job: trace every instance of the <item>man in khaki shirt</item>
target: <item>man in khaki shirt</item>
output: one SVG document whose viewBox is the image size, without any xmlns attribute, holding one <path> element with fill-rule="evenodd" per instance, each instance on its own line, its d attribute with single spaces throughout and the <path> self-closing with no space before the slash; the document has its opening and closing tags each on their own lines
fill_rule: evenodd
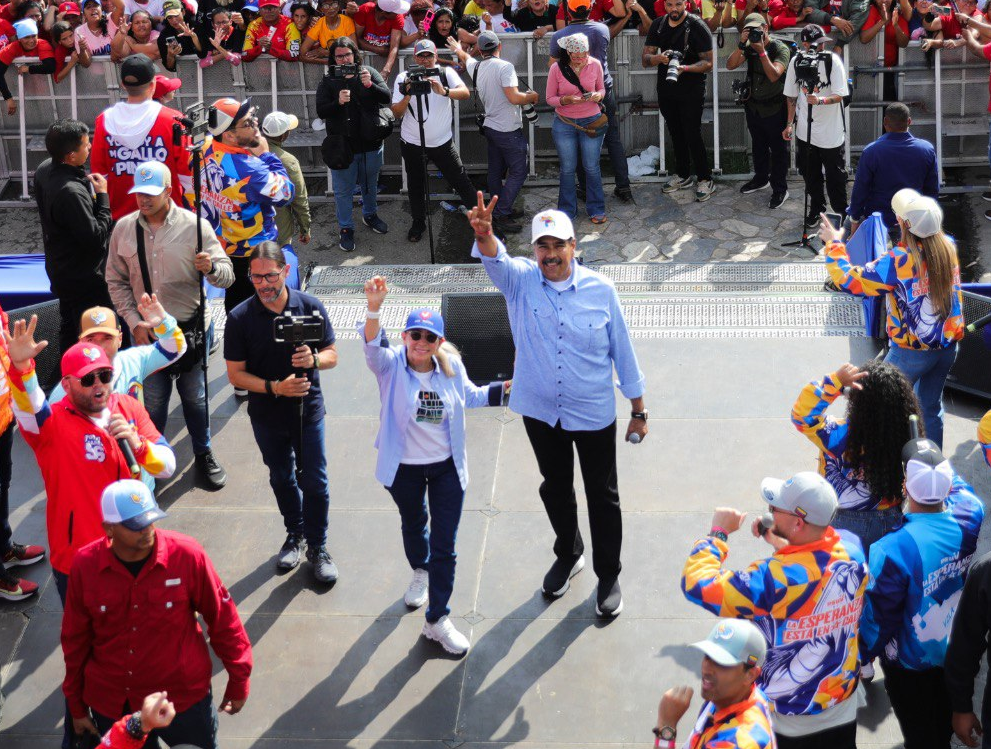
<svg viewBox="0 0 991 749">
<path fill-rule="evenodd" d="M 155 341 L 154 333 L 138 313 L 137 302 L 143 293 L 156 293 L 160 302 L 179 322 L 184 331 L 192 331 L 198 326 L 199 300 L 199 274 L 203 273 L 212 285 L 227 289 L 234 281 L 232 264 L 207 221 L 178 206 L 170 199 L 171 173 L 159 162 L 145 162 L 136 166 L 134 186 L 130 192 L 135 194 L 139 210 L 119 219 L 111 236 L 106 275 L 111 297 L 120 317 L 127 321 L 136 344 L 149 344 Z M 198 364 L 211 347 L 213 328 L 208 307 L 203 311 L 207 333 L 206 347 L 191 347 L 177 364 L 180 369 L 176 383 L 187 428 L 193 445 L 197 474 L 208 489 L 217 490 L 226 485 L 227 475 L 212 455 L 203 374 Z M 172 388 L 171 367 L 153 374 L 144 380 L 144 402 L 155 426 L 164 434 Z M 139 255 L 139 230 L 151 288 L 146 287 Z M 203 252 L 197 253 L 197 222 L 203 243 Z"/>
</svg>

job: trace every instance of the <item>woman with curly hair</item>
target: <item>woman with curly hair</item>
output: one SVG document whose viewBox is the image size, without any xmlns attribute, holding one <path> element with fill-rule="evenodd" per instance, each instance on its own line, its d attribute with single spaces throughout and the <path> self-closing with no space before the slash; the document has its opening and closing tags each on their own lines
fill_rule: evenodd
<svg viewBox="0 0 991 749">
<path fill-rule="evenodd" d="M 866 555 L 871 544 L 900 525 L 902 518 L 903 488 L 901 449 L 911 438 L 909 416 L 921 417 L 921 410 L 910 383 L 898 368 L 887 362 L 872 361 L 859 368 L 847 362 L 835 372 L 805 386 L 792 409 L 791 422 L 820 450 L 819 471 L 835 489 L 839 500 L 839 507 L 832 526 L 850 531 L 859 537 Z M 845 418 L 840 419 L 824 414 L 829 406 L 844 393 L 848 399 Z"/>
<path fill-rule="evenodd" d="M 905 188 L 892 197 L 892 207 L 902 232 L 899 244 L 866 266 L 853 266 L 842 240 L 844 232 L 823 219 L 819 234 L 825 244 L 826 267 L 834 284 L 848 293 L 859 296 L 886 296 L 887 308 L 886 327 L 891 346 L 884 360 L 899 367 L 913 385 L 923 411 L 927 436 L 941 448 L 943 437 L 943 386 L 956 357 L 957 343 L 964 335 L 959 264 L 955 244 L 942 230 L 943 213 L 937 201 Z"/>
</svg>

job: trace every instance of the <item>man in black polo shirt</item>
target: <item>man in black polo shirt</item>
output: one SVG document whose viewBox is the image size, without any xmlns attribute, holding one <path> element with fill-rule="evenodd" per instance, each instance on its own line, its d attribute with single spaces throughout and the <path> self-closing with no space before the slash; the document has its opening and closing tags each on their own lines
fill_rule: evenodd
<svg viewBox="0 0 991 749">
<path fill-rule="evenodd" d="M 233 386 L 249 391 L 248 412 L 256 441 L 270 474 L 270 480 L 288 535 L 278 555 L 278 569 L 289 570 L 298 566 L 304 548 L 318 582 L 334 583 L 339 572 L 326 547 L 329 505 L 329 495 L 324 444 L 324 404 L 317 370 L 333 368 L 338 363 L 334 332 L 323 305 L 314 297 L 286 287 L 288 268 L 282 249 L 273 241 L 263 241 L 254 247 L 249 256 L 249 277 L 257 293 L 234 308 L 228 315 L 224 337 L 228 376 Z M 287 315 L 302 316 L 322 322 L 322 338 L 313 346 L 278 343 L 274 341 L 274 319 Z M 303 398 L 302 431 L 299 424 L 298 398 Z M 301 469 L 301 481 L 297 483 L 295 469 L 297 461 Z M 294 372 L 304 370 L 306 376 L 298 377 Z"/>
</svg>

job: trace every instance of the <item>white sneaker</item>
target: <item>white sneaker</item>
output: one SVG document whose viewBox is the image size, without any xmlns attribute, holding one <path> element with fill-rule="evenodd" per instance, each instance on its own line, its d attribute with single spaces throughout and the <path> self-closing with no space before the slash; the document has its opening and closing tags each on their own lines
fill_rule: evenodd
<svg viewBox="0 0 991 749">
<path fill-rule="evenodd" d="M 470 647 L 470 641 L 452 625 L 448 617 L 444 616 L 436 622 L 432 624 L 428 622 L 424 624 L 422 635 L 428 639 L 438 642 L 445 651 L 454 655 L 463 655 L 467 653 Z"/>
<path fill-rule="evenodd" d="M 428 571 L 424 569 L 417 569 L 413 571 L 413 576 L 404 596 L 405 604 L 409 607 L 415 609 L 423 606 L 428 600 Z"/>
<path fill-rule="evenodd" d="M 713 180 L 709 179 L 710 180 L 700 180 L 697 182 L 695 194 L 696 201 L 700 202 L 704 202 L 708 200 L 716 190 Z"/>
<path fill-rule="evenodd" d="M 311 126 L 312 130 L 317 131 L 321 131 L 326 129 L 326 124 L 322 119 L 318 118 L 314 118 L 311 122 Z"/>
</svg>

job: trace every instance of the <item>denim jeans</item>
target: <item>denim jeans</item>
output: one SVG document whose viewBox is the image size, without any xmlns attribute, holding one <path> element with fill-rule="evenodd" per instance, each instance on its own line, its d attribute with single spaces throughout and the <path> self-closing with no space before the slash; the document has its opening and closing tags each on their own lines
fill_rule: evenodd
<svg viewBox="0 0 991 749">
<path fill-rule="evenodd" d="M 528 174 L 528 143 L 522 129 L 510 132 L 504 132 L 484 127 L 487 144 L 488 162 L 487 183 L 490 195 L 498 195 L 499 200 L 494 211 L 496 218 L 507 218 Z"/>
<path fill-rule="evenodd" d="M 202 749 L 217 749 L 218 713 L 213 701 L 212 690 L 204 698 L 183 712 L 177 713 L 168 727 L 150 732 L 144 744 L 144 749 L 160 749 L 159 737 L 169 746 L 190 745 Z M 93 711 L 93 719 L 101 734 L 105 734 L 117 720 L 130 712 L 140 709 L 141 705 L 127 705 L 128 713 L 123 710 L 119 716 L 105 716 Z"/>
<path fill-rule="evenodd" d="M 349 169 L 332 170 L 332 186 L 334 191 L 337 220 L 340 228 L 354 228 L 353 213 L 353 194 L 356 186 L 360 186 L 363 216 L 369 218 L 377 214 L 377 185 L 382 164 L 384 149 L 384 145 L 377 150 L 355 154 Z"/>
<path fill-rule="evenodd" d="M 180 374 L 174 381 L 180 400 L 185 422 L 190 436 L 195 456 L 211 451 L 211 436 L 205 409 L 207 405 L 203 373 L 199 361 L 191 370 Z M 173 378 L 162 369 L 145 378 L 143 385 L 144 404 L 157 430 L 164 435 L 168 414 L 168 409 L 173 387 Z M 212 321 L 207 330 L 206 351 L 208 353 L 212 345 L 214 327 Z"/>
<path fill-rule="evenodd" d="M 392 485 L 387 488 L 400 511 L 403 542 L 407 559 L 412 569 L 427 569 L 429 577 L 428 604 L 426 614 L 426 622 L 433 623 L 450 613 L 448 604 L 453 588 L 456 563 L 455 544 L 465 496 L 453 459 L 449 458 L 443 462 L 424 465 L 400 464 Z"/>
<path fill-rule="evenodd" d="M 586 175 L 586 207 L 589 217 L 605 216 L 605 200 L 599 162 L 605 131 L 609 127 L 600 128 L 596 137 L 591 137 L 555 117 L 552 126 L 552 133 L 560 160 L 560 175 L 558 208 L 574 220 L 577 216 L 576 171 L 581 165 Z M 584 126 L 598 119 L 598 115 L 574 119 L 577 124 Z"/>
<path fill-rule="evenodd" d="M 903 522 L 903 513 L 901 507 L 894 507 L 883 510 L 850 510 L 838 509 L 831 525 L 835 528 L 847 530 L 857 536 L 861 542 L 865 557 L 869 557 L 870 547 L 883 536 L 899 528 Z"/>
<path fill-rule="evenodd" d="M 303 444 L 300 451 L 298 432 L 294 417 L 291 423 L 276 425 L 257 419 L 251 419 L 252 429 L 264 462 L 269 469 L 271 485 L 288 534 L 304 536 L 309 547 L 320 548 L 326 543 L 329 507 L 329 492 L 324 442 L 324 422 L 322 418 L 314 422 L 304 423 L 302 436 Z M 303 470 L 301 487 L 296 483 L 295 466 L 297 458 L 301 460 Z"/>
<path fill-rule="evenodd" d="M 14 425 L 13 420 L 0 435 L 0 556 L 4 555 L 11 547 L 12 532 L 9 520 L 9 492 L 12 476 L 12 452 Z"/>
<path fill-rule="evenodd" d="M 953 344 L 945 349 L 915 350 L 892 345 L 884 360 L 899 368 L 913 385 L 923 413 L 926 437 L 942 448 L 943 436 L 943 410 L 942 395 L 944 383 L 956 357 L 957 345 Z"/>
</svg>

